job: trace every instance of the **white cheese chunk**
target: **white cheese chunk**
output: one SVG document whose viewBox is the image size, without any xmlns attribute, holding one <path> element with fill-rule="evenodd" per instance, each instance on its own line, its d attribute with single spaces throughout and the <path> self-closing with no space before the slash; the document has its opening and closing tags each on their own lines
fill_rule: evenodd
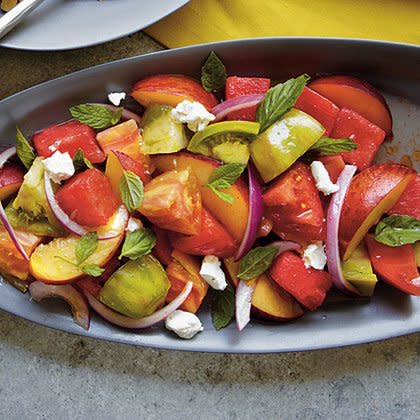
<svg viewBox="0 0 420 420">
<path fill-rule="evenodd" d="M 73 162 L 68 152 L 62 153 L 57 150 L 52 156 L 43 160 L 43 164 L 46 172 L 51 180 L 56 183 L 60 183 L 65 180 L 73 176 L 75 172 Z"/>
<path fill-rule="evenodd" d="M 215 116 L 209 112 L 207 110 L 200 102 L 184 100 L 178 104 L 175 108 L 171 110 L 171 114 L 172 118 L 178 122 L 182 123 L 186 123 L 189 129 L 194 132 L 201 131 L 212 121 L 215 119 Z"/>
<path fill-rule="evenodd" d="M 125 99 L 126 97 L 126 93 L 124 92 L 113 92 L 108 94 L 108 99 L 113 105 L 118 106 L 120 105 L 121 101 Z"/>
<path fill-rule="evenodd" d="M 323 270 L 326 264 L 327 260 L 325 251 L 325 247 L 321 241 L 318 241 L 314 243 L 307 246 L 304 251 L 303 256 L 304 263 L 306 268 L 310 268 L 311 267 L 319 270 Z"/>
<path fill-rule="evenodd" d="M 224 290 L 227 286 L 226 278 L 224 272 L 221 268 L 221 263 L 219 259 L 214 256 L 210 255 L 204 257 L 201 267 L 200 272 L 201 277 L 215 290 Z"/>
<path fill-rule="evenodd" d="M 318 161 L 313 161 L 310 166 L 312 174 L 315 180 L 317 189 L 323 193 L 324 195 L 328 195 L 332 193 L 337 192 L 339 189 L 338 185 L 334 184 L 331 180 L 328 172 L 322 162 Z"/>
<path fill-rule="evenodd" d="M 176 310 L 168 316 L 165 321 L 165 326 L 168 330 L 172 331 L 180 337 L 185 339 L 189 339 L 196 335 L 198 332 L 203 331 L 203 327 L 200 320 L 195 314 L 188 312 L 180 310 Z"/>
<path fill-rule="evenodd" d="M 133 217 L 130 217 L 128 221 L 127 226 L 125 230 L 128 232 L 133 232 L 143 227 L 143 225 L 140 220 L 137 219 Z"/>
</svg>

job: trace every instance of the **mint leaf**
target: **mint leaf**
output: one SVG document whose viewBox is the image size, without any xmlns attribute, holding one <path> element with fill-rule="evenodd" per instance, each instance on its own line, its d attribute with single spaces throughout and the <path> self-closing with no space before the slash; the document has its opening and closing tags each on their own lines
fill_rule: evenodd
<svg viewBox="0 0 420 420">
<path fill-rule="evenodd" d="M 354 140 L 344 138 L 340 139 L 334 139 L 326 137 L 321 137 L 316 143 L 312 145 L 308 152 L 309 153 L 313 153 L 319 156 L 324 156 L 333 155 L 338 153 L 347 152 L 358 148 L 358 144 L 353 141 Z"/>
<path fill-rule="evenodd" d="M 412 244 L 420 240 L 420 220 L 410 216 L 402 215 L 393 215 L 383 219 L 376 227 L 375 232 L 375 240 L 388 246 L 395 247 L 407 244 Z"/>
<path fill-rule="evenodd" d="M 90 276 L 94 277 L 98 277 L 102 275 L 105 270 L 105 269 L 100 267 L 96 264 L 87 264 L 83 266 L 82 265 L 81 269 L 84 273 Z"/>
<path fill-rule="evenodd" d="M 32 164 L 36 157 L 36 155 L 33 148 L 29 142 L 25 137 L 20 129 L 16 126 L 16 149 L 17 155 L 27 170 L 32 166 Z"/>
<path fill-rule="evenodd" d="M 224 291 L 219 291 L 212 289 L 213 295 L 213 300 L 211 306 L 211 316 L 213 325 L 217 331 L 225 327 L 231 322 L 234 317 L 235 305 L 235 296 L 234 291 L 232 286 L 229 282 L 227 286 Z"/>
<path fill-rule="evenodd" d="M 277 247 L 271 246 L 267 246 L 263 247 L 257 247 L 251 250 L 241 259 L 239 268 L 238 277 L 242 280 L 250 280 L 258 276 L 266 271 L 271 265 L 278 251 Z"/>
<path fill-rule="evenodd" d="M 94 253 L 98 245 L 98 237 L 96 232 L 89 232 L 80 238 L 77 242 L 75 252 L 77 265 L 81 264 Z"/>
<path fill-rule="evenodd" d="M 208 183 L 221 188 L 226 188 L 234 184 L 239 177 L 243 172 L 246 166 L 242 164 L 236 163 L 228 163 L 217 168 L 213 170 L 209 178 Z"/>
<path fill-rule="evenodd" d="M 284 114 L 292 108 L 301 94 L 305 86 L 310 78 L 306 73 L 298 77 L 290 79 L 283 83 L 279 83 L 268 91 L 264 99 L 260 103 L 257 109 L 256 117 L 256 121 L 260 123 L 260 133 L 264 132 L 267 129 L 279 119 Z"/>
<path fill-rule="evenodd" d="M 155 235 L 151 229 L 144 228 L 138 229 L 132 232 L 128 232 L 125 239 L 119 259 L 122 259 L 122 257 L 127 257 L 133 260 L 145 255 L 149 254 L 156 243 L 156 239 Z"/>
<path fill-rule="evenodd" d="M 207 186 L 210 188 L 212 192 L 222 200 L 230 204 L 232 204 L 234 201 L 234 197 L 231 195 L 227 193 L 220 191 L 215 187 L 211 185 Z"/>
<path fill-rule="evenodd" d="M 114 111 L 103 105 L 95 104 L 80 104 L 70 108 L 69 110 L 73 118 L 95 129 L 104 129 L 116 124 L 119 122 L 122 114 L 123 108 L 119 108 L 115 111 Z"/>
<path fill-rule="evenodd" d="M 227 75 L 226 69 L 223 63 L 214 51 L 211 51 L 203 66 L 201 70 L 201 83 L 204 89 L 209 92 L 216 92 L 224 88 Z"/>
<path fill-rule="evenodd" d="M 84 156 L 84 151 L 80 148 L 79 148 L 73 158 L 73 164 L 75 168 L 75 171 L 83 170 L 87 168 L 88 169 L 92 169 L 93 167 L 92 163 Z"/>
<path fill-rule="evenodd" d="M 144 189 L 143 184 L 140 178 L 131 171 L 124 171 L 119 185 L 121 198 L 123 202 L 126 206 L 130 213 L 139 208 L 143 200 L 144 196 Z"/>
<path fill-rule="evenodd" d="M 234 199 L 230 194 L 220 191 L 220 189 L 224 189 L 228 188 L 233 185 L 243 172 L 246 166 L 242 164 L 236 163 L 230 163 L 221 166 L 213 170 L 209 178 L 207 186 L 209 188 L 221 199 L 229 203 L 233 203 Z"/>
</svg>

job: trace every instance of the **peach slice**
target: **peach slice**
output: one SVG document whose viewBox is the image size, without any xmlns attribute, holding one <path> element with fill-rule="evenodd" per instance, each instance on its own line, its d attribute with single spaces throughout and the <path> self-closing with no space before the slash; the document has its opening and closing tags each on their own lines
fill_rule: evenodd
<svg viewBox="0 0 420 420">
<path fill-rule="evenodd" d="M 0 170 L 0 201 L 4 200 L 16 192 L 22 184 L 24 175 L 25 174 L 22 168 L 19 165 L 11 163 L 13 164 L 7 164 L 2 168 Z"/>
<path fill-rule="evenodd" d="M 65 284 L 77 280 L 85 275 L 81 269 L 76 264 L 75 252 L 77 244 L 80 238 L 74 235 L 63 238 L 57 238 L 46 244 L 40 244 L 31 255 L 29 265 L 30 272 L 34 278 L 48 284 Z M 96 264 L 101 267 L 104 267 L 117 251 L 124 237 L 125 228 L 127 223 L 127 212 L 121 211 L 120 207 L 107 226 L 120 234 L 110 239 L 102 240 L 98 241 L 97 250 L 82 264 Z"/>
<path fill-rule="evenodd" d="M 140 162 L 134 160 L 127 155 L 121 152 L 117 151 L 109 151 L 106 164 L 105 174 L 108 178 L 110 182 L 114 195 L 120 200 L 120 190 L 119 186 L 124 170 L 128 170 L 134 173 L 139 176 L 144 183 L 148 182 L 151 178 L 148 172 Z"/>
<path fill-rule="evenodd" d="M 105 153 L 105 154 L 109 154 L 110 151 L 117 151 L 122 152 L 129 156 L 135 160 L 143 163 L 147 166 L 150 162 L 149 157 L 141 153 L 140 146 L 143 140 L 138 127 L 134 119 L 129 120 L 100 132 L 96 136 L 97 141 Z"/>
<path fill-rule="evenodd" d="M 272 279 L 266 274 L 261 274 L 256 280 L 257 283 L 253 294 L 252 303 L 252 312 L 257 316 L 264 319 L 276 321 L 287 321 L 301 317 L 304 313 L 299 304 L 288 294 L 274 283 Z M 230 280 L 236 288 L 238 282 L 237 274 L 239 266 L 239 263 L 234 262 L 233 258 L 224 259 L 225 267 Z"/>
<path fill-rule="evenodd" d="M 209 287 L 206 281 L 200 276 L 200 263 L 198 258 L 188 255 L 176 250 L 172 251 L 172 260 L 165 270 L 171 284 L 166 300 L 168 302 L 170 302 L 176 298 L 183 289 L 188 281 L 193 281 L 193 288 L 189 295 L 180 308 L 181 309 L 189 312 L 196 313 L 200 307 L 207 293 Z"/>
<path fill-rule="evenodd" d="M 191 168 L 199 181 L 201 192 L 202 203 L 230 233 L 239 243 L 242 239 L 247 225 L 249 204 L 248 203 L 248 188 L 242 179 L 237 180 L 233 186 L 224 191 L 233 196 L 234 200 L 232 204 L 227 203 L 216 196 L 206 185 L 212 171 L 220 165 L 218 161 L 199 155 L 192 154 L 187 152 L 181 152 L 174 155 L 160 155 L 152 158 L 152 162 L 157 169 L 162 172 L 168 171 L 176 169 L 181 170 Z"/>
<path fill-rule="evenodd" d="M 381 93 L 370 84 L 357 78 L 343 75 L 336 75 L 318 78 L 309 84 L 310 88 L 342 108 L 347 108 L 355 111 L 385 131 L 388 136 L 392 131 L 392 117 L 385 100 Z"/>
<path fill-rule="evenodd" d="M 416 175 L 415 171 L 405 166 L 398 164 L 386 163 L 372 166 L 361 172 L 354 178 L 346 195 L 341 216 L 340 229 L 340 243 L 345 250 L 344 255 L 344 261 L 348 259 L 372 226 L 378 223 L 382 215 L 390 210 L 398 200 L 410 182 Z"/>
<path fill-rule="evenodd" d="M 22 281 L 26 281 L 29 275 L 29 264 L 17 250 L 4 227 L 0 224 L 0 274 L 7 276 L 12 276 Z M 28 255 L 30 256 L 41 241 L 43 239 L 31 233 L 15 230 L 16 236 Z"/>
<path fill-rule="evenodd" d="M 176 75 L 164 74 L 162 75 L 157 75 L 146 78 L 139 81 L 135 84 L 131 92 L 131 96 L 135 99 L 142 105 L 146 107 L 152 104 L 163 104 L 175 106 L 184 100 L 198 101 L 210 111 L 218 102 L 214 95 L 205 91 L 199 82 L 193 79 L 183 75 Z"/>
</svg>

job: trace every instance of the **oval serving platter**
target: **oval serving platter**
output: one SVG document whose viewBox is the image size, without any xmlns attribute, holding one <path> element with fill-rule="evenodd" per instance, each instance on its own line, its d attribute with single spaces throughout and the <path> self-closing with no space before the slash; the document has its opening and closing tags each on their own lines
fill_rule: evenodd
<svg viewBox="0 0 420 420">
<path fill-rule="evenodd" d="M 140 30 L 152 24 L 186 4 L 189 0 L 169 0 L 152 2 L 148 0 L 108 0 L 104 1 L 92 0 L 74 0 L 70 1 L 44 0 L 42 4 L 38 7 L 4 38 L 0 40 L 0 47 L 28 50 L 64 50 L 95 45 L 122 37 Z"/>
<path fill-rule="evenodd" d="M 216 43 L 160 52 L 121 60 L 80 71 L 39 85 L 0 101 L 0 138 L 3 143 L 12 143 L 17 125 L 29 133 L 48 125 L 68 118 L 67 108 L 77 103 L 103 101 L 110 91 L 128 91 L 135 81 L 145 76 L 160 73 L 180 73 L 198 77 L 202 62 L 212 49 L 223 59 L 230 74 L 266 76 L 278 81 L 305 72 L 311 75 L 326 73 L 346 73 L 361 77 L 371 82 L 385 93 L 394 117 L 395 138 L 392 144 L 399 153 L 388 156 L 384 148 L 379 155 L 379 160 L 400 160 L 403 155 L 411 155 L 419 143 L 420 129 L 420 46 L 361 40 L 299 38 L 267 38 Z M 141 346 L 178 350 L 243 353 L 258 353 L 311 350 L 369 342 L 420 331 L 420 299 L 404 295 L 382 284 L 369 303 L 344 303 L 327 306 L 298 320 L 280 325 L 254 321 L 240 334 L 233 323 L 225 330 L 215 331 L 212 326 L 209 312 L 206 308 L 200 311 L 200 318 L 203 322 L 204 331 L 191 340 L 180 340 L 160 326 L 143 331 L 128 331 L 114 327 L 94 315 L 88 333 L 74 324 L 66 304 L 55 300 L 47 300 L 39 304 L 31 301 L 28 294 L 24 295 L 8 284 L 0 282 L 0 308 L 18 316 L 49 327 L 91 337 Z M 412 161 L 419 171 L 418 162 Z"/>
</svg>

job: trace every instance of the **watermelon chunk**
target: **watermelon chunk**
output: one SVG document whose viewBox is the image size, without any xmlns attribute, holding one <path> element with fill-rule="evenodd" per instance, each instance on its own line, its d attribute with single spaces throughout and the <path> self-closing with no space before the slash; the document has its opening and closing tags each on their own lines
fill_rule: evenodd
<svg viewBox="0 0 420 420">
<path fill-rule="evenodd" d="M 271 80 L 267 78 L 251 77 L 245 77 L 231 76 L 226 79 L 225 92 L 226 100 L 235 98 L 241 96 L 255 94 L 265 94 L 270 87 Z M 232 120 L 240 120 L 255 121 L 255 115 L 257 106 L 253 106 L 243 110 L 232 112 L 228 114 L 227 119 Z"/>
<path fill-rule="evenodd" d="M 317 158 L 317 160 L 322 162 L 326 168 L 329 174 L 330 178 L 333 183 L 337 182 L 338 178 L 345 166 L 345 163 L 341 155 L 335 154 L 337 155 L 332 155 L 320 157 Z"/>
<path fill-rule="evenodd" d="M 270 274 L 274 281 L 308 309 L 312 311 L 318 308 L 325 300 L 326 294 L 333 284 L 328 273 L 324 271 L 305 267 L 304 262 L 301 257 L 293 252 L 289 251 L 281 254 L 274 262 L 270 270 Z"/>
<path fill-rule="evenodd" d="M 344 108 L 339 111 L 334 127 L 330 136 L 333 138 L 350 138 L 358 144 L 358 148 L 349 152 L 341 153 L 343 158 L 346 163 L 352 164 L 357 166 L 359 170 L 365 169 L 371 165 L 374 159 L 378 149 L 384 140 L 386 132 L 354 111 Z"/>
<path fill-rule="evenodd" d="M 324 136 L 329 136 L 333 127 L 340 109 L 333 102 L 307 87 L 305 87 L 294 107 L 310 115 L 322 124 L 325 129 Z"/>
<path fill-rule="evenodd" d="M 387 214 L 394 214 L 407 215 L 416 218 L 420 220 L 420 175 L 418 174 L 409 184 L 406 189 L 401 196 L 399 200 L 394 206 Z"/>
</svg>

